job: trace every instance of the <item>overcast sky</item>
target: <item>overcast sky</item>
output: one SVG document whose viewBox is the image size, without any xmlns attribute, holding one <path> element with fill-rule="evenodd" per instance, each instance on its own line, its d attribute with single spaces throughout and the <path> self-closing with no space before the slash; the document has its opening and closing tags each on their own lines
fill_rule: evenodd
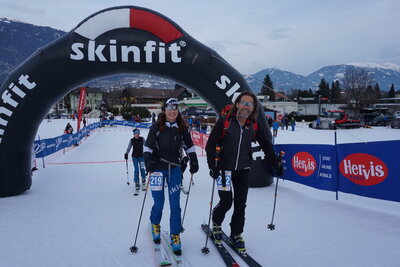
<svg viewBox="0 0 400 267">
<path fill-rule="evenodd" d="M 215 50 L 239 71 L 243 74 L 252 74 L 266 68 L 277 68 L 303 75 L 307 75 L 327 65 L 344 64 L 352 62 L 388 62 L 400 64 L 400 0 L 239 0 L 147 0 L 125 1 L 103 0 L 52 0 L 0 0 L 0 16 L 34 24 L 47 26 L 69 32 L 80 22 L 92 14 L 105 8 L 124 5 L 132 5 L 152 9 L 168 17 L 175 22 L 194 38 Z"/>
</svg>

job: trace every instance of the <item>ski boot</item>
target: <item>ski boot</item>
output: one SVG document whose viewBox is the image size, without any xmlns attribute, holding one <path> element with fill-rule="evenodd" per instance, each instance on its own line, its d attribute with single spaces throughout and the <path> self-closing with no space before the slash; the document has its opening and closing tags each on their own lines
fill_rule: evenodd
<svg viewBox="0 0 400 267">
<path fill-rule="evenodd" d="M 145 190 L 146 186 L 146 179 L 144 178 L 142 178 L 142 189 Z"/>
<path fill-rule="evenodd" d="M 139 183 L 135 183 L 135 190 L 133 195 L 136 196 L 138 196 L 139 192 L 140 184 Z"/>
<path fill-rule="evenodd" d="M 216 245 L 221 246 L 222 242 L 222 235 L 221 226 L 215 223 L 213 223 L 212 232 L 213 238 L 214 236 L 214 241 Z"/>
<path fill-rule="evenodd" d="M 180 235 L 178 233 L 177 235 L 171 234 L 171 244 L 172 250 L 174 254 L 180 256 L 182 254 L 181 247 Z"/>
<path fill-rule="evenodd" d="M 230 242 L 240 254 L 245 255 L 246 255 L 246 252 L 245 243 L 242 237 L 241 238 L 241 234 L 232 234 L 231 232 L 230 238 Z"/>
<path fill-rule="evenodd" d="M 152 228 L 151 226 L 152 232 L 153 242 L 157 244 L 160 244 L 161 242 L 160 229 L 160 225 L 158 224 L 152 224 Z"/>
</svg>

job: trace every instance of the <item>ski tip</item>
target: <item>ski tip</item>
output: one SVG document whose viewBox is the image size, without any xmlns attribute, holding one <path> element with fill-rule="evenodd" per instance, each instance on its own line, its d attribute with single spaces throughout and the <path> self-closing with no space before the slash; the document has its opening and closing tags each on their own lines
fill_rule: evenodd
<svg viewBox="0 0 400 267">
<path fill-rule="evenodd" d="M 181 256 L 182 255 L 182 251 L 181 250 L 180 250 L 173 251 L 174 254 L 178 256 Z"/>
<path fill-rule="evenodd" d="M 239 267 L 241 266 L 237 263 L 233 263 L 232 266 L 233 267 Z"/>
</svg>

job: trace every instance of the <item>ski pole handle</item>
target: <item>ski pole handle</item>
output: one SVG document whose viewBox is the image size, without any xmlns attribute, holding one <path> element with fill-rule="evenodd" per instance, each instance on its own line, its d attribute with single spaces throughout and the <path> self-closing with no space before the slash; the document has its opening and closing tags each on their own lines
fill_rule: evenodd
<svg viewBox="0 0 400 267">
<path fill-rule="evenodd" d="M 278 155 L 278 162 L 282 162 L 281 161 L 285 153 L 284 151 L 280 151 Z"/>
<path fill-rule="evenodd" d="M 221 152 L 221 147 L 217 145 L 216 147 L 215 162 L 215 167 L 217 167 L 217 164 L 219 160 L 221 160 L 220 154 Z"/>
</svg>

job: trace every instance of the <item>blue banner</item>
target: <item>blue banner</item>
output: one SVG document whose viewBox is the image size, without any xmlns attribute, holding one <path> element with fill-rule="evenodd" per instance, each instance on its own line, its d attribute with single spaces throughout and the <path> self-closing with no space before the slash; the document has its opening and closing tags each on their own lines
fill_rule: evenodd
<svg viewBox="0 0 400 267">
<path fill-rule="evenodd" d="M 66 134 L 52 138 L 34 141 L 34 149 L 36 158 L 40 158 L 45 157 L 63 149 L 79 143 L 85 136 L 89 135 L 90 131 L 103 126 L 108 125 L 110 126 L 115 125 L 125 126 L 139 128 L 150 128 L 151 123 L 142 123 L 130 121 L 104 120 L 105 121 L 93 123 L 85 127 L 77 133 L 73 134 Z"/>
<path fill-rule="evenodd" d="M 288 144 L 284 145 L 274 145 L 277 152 L 282 151 L 286 152 L 282 161 L 285 169 L 285 174 L 283 178 L 289 180 L 310 186 L 319 189 L 333 191 L 337 191 L 337 165 L 335 149 L 334 145 L 298 145 Z"/>
<path fill-rule="evenodd" d="M 127 121 L 108 120 L 103 120 L 102 122 L 101 120 L 101 126 L 109 125 L 110 126 L 118 125 L 121 126 L 126 126 L 138 128 L 143 128 L 147 129 L 151 127 L 152 124 L 150 123 L 141 122 Z"/>
<path fill-rule="evenodd" d="M 396 201 L 400 202 L 400 168 L 399 163 L 400 141 L 382 141 L 380 142 L 357 143 L 351 144 L 343 144 L 337 145 L 337 152 L 339 160 L 339 181 L 340 191 L 367 197 Z"/>
</svg>

